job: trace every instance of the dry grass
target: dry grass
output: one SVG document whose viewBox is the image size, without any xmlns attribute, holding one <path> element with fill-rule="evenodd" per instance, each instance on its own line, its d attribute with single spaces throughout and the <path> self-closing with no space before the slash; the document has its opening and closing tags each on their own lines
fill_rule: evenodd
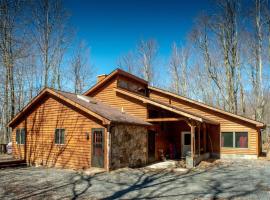
<svg viewBox="0 0 270 200">
<path fill-rule="evenodd" d="M 215 159 L 206 159 L 208 160 L 201 161 L 197 167 L 195 168 L 200 169 L 209 169 L 214 167 L 218 167 L 222 165 L 224 166 L 228 166 L 232 164 L 232 161 L 227 160 Z"/>
</svg>

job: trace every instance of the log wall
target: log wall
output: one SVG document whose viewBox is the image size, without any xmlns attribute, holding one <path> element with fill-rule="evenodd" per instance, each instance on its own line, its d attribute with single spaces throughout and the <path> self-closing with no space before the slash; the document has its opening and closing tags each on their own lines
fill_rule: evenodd
<svg viewBox="0 0 270 200">
<path fill-rule="evenodd" d="M 92 128 L 105 128 L 104 132 L 105 136 L 104 146 L 105 150 L 104 155 L 104 166 L 107 166 L 106 151 L 107 133 L 106 128 L 102 126 L 100 121 L 84 113 L 54 97 L 47 97 L 34 108 L 29 114 L 25 115 L 23 119 L 17 125 L 13 127 L 12 139 L 13 147 L 13 154 L 15 158 L 25 159 L 29 164 L 38 165 L 42 165 L 50 167 L 54 166 L 64 168 L 71 168 L 78 169 L 91 167 L 91 132 Z M 65 144 L 61 145 L 54 143 L 55 128 L 65 128 Z M 16 144 L 16 128 L 26 128 L 26 146 Z M 89 134 L 89 139 L 87 139 L 87 134 Z M 25 150 L 26 152 L 26 158 L 25 155 Z"/>
</svg>

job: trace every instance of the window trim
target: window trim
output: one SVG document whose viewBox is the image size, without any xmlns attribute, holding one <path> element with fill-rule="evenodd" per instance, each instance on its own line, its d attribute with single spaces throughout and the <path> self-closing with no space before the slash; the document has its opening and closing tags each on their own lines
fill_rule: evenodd
<svg viewBox="0 0 270 200">
<path fill-rule="evenodd" d="M 234 131 L 228 130 L 223 130 L 221 131 L 220 132 L 220 148 L 223 149 L 230 149 L 239 150 L 237 149 L 242 150 L 246 150 L 250 148 L 249 142 L 250 140 L 249 135 L 249 131 L 245 130 Z M 235 137 L 236 133 L 240 133 L 238 132 L 245 132 L 247 133 L 248 141 L 247 143 L 248 147 L 244 148 L 236 147 L 235 143 L 236 145 Z M 222 133 L 226 133 L 227 132 L 232 132 L 233 134 L 233 147 L 222 147 L 221 145 L 222 137 Z"/>
<path fill-rule="evenodd" d="M 55 128 L 54 135 L 54 145 L 61 146 L 65 145 L 66 143 L 65 144 L 66 140 L 66 132 L 65 128 Z M 63 143 L 56 143 L 56 131 L 58 130 L 64 130 L 64 139 Z M 60 137 L 61 139 L 61 134 L 60 134 L 58 140 L 59 138 L 59 142 L 61 142 L 61 141 Z M 59 132 L 61 133 L 63 132 Z"/>
</svg>

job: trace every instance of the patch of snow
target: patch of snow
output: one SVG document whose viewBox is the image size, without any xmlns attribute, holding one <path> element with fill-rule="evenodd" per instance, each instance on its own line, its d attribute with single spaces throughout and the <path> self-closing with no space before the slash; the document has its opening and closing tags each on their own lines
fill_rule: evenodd
<svg viewBox="0 0 270 200">
<path fill-rule="evenodd" d="M 177 161 L 169 160 L 167 161 L 157 163 L 147 166 L 147 168 L 152 169 L 160 169 L 175 168 L 177 165 Z"/>
<path fill-rule="evenodd" d="M 89 103 L 91 101 L 86 97 L 81 95 L 77 95 L 77 98 L 87 102 Z"/>
</svg>

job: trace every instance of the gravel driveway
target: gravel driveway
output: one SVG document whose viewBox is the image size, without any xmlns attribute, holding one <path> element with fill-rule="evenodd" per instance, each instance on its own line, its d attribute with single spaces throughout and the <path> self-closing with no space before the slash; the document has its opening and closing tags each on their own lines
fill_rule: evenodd
<svg viewBox="0 0 270 200">
<path fill-rule="evenodd" d="M 0 170 L 0 199 L 99 199 L 103 198 L 108 199 L 169 199 L 263 199 L 270 199 L 270 161 L 255 160 L 253 161 L 236 161 L 230 164 L 221 164 L 206 170 L 197 169 L 183 175 L 175 173 L 162 171 L 163 172 L 146 172 L 140 169 L 128 169 L 120 170 L 109 173 L 104 173 L 93 176 L 84 175 L 80 173 L 70 170 L 50 169 L 34 167 L 15 169 L 8 169 Z"/>
</svg>

